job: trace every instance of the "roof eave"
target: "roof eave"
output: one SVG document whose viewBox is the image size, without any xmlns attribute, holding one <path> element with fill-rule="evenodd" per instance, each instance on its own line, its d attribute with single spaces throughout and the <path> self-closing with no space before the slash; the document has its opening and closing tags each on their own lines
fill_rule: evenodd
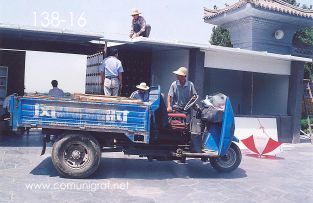
<svg viewBox="0 0 313 203">
<path fill-rule="evenodd" d="M 275 7 L 265 7 L 260 4 L 243 1 L 241 1 L 231 6 L 227 7 L 223 9 L 213 9 L 215 10 L 209 9 L 204 7 L 204 15 L 203 20 L 208 21 L 212 19 L 229 13 L 237 10 L 241 8 L 247 7 L 247 5 L 256 9 L 260 9 L 265 10 L 271 12 L 276 12 L 279 14 L 284 14 L 292 16 L 305 18 L 313 20 L 313 11 L 300 8 L 290 5 L 284 2 L 283 3 L 284 5 L 288 5 L 289 7 L 293 9 L 293 11 L 286 11 L 282 9 Z M 301 12 L 304 14 L 298 15 L 300 14 L 296 12 Z"/>
</svg>

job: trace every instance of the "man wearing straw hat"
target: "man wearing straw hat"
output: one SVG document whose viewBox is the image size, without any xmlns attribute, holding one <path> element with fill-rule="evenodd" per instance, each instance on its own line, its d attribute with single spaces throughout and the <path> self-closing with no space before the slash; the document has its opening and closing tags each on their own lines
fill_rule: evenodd
<svg viewBox="0 0 313 203">
<path fill-rule="evenodd" d="M 138 85 L 135 87 L 139 90 L 134 91 L 131 95 L 130 98 L 138 99 L 144 102 L 148 102 L 149 100 L 149 86 L 147 86 L 145 82 L 143 82 Z"/>
<path fill-rule="evenodd" d="M 141 16 L 139 15 L 141 14 L 138 9 L 133 9 L 131 15 L 133 19 L 132 20 L 131 27 L 130 38 L 135 38 L 140 36 L 145 37 L 149 37 L 151 29 L 151 26 L 146 24 L 146 23 L 145 19 Z"/>
<path fill-rule="evenodd" d="M 169 90 L 168 94 L 167 103 L 167 111 L 169 112 L 173 112 L 173 109 L 172 109 L 174 105 L 181 107 L 185 107 L 185 106 L 192 97 L 197 94 L 196 90 L 195 89 L 194 84 L 186 79 L 188 72 L 187 68 L 185 67 L 181 67 L 172 73 L 176 74 L 177 80 L 172 83 Z"/>
</svg>

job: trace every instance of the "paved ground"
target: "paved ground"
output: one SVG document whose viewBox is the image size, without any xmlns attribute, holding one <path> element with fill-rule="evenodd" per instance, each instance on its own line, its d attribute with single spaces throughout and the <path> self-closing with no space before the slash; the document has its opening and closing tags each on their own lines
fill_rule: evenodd
<svg viewBox="0 0 313 203">
<path fill-rule="evenodd" d="M 220 174 L 214 171 L 209 163 L 204 163 L 189 159 L 186 164 L 174 162 L 152 162 L 133 156 L 129 157 L 119 153 L 111 153 L 103 154 L 100 168 L 94 176 L 89 179 L 75 180 L 60 178 L 53 166 L 50 156 L 51 147 L 44 156 L 39 156 L 41 150 L 39 137 L 35 135 L 19 137 L 0 136 L 0 202 L 111 202 L 234 202 L 313 202 L 313 146 L 309 144 L 285 145 L 284 150 L 277 158 L 269 159 L 259 159 L 247 154 L 243 155 L 242 165 L 235 171 L 228 174 Z"/>
</svg>

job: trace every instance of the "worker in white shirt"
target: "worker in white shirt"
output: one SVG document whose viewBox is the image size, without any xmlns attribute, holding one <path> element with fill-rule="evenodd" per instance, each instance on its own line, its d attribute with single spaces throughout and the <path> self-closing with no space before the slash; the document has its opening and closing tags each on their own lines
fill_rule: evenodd
<svg viewBox="0 0 313 203">
<path fill-rule="evenodd" d="M 122 73 L 124 72 L 121 61 L 118 58 L 118 50 L 114 48 L 112 48 L 109 52 L 109 56 L 104 59 L 102 64 L 99 68 L 99 70 L 101 74 L 101 81 L 103 85 L 104 93 L 107 96 L 119 96 L 119 93 L 122 87 Z"/>
</svg>

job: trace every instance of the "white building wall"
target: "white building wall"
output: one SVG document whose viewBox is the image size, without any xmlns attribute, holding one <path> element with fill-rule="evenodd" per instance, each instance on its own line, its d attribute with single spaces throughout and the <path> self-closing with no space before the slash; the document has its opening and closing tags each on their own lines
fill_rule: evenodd
<svg viewBox="0 0 313 203">
<path fill-rule="evenodd" d="M 275 74 L 284 75 L 290 75 L 290 70 L 291 64 L 290 60 L 286 60 L 273 58 L 270 57 L 253 55 L 240 53 L 219 52 L 209 51 L 205 51 L 205 67 L 234 70 L 254 72 L 263 73 Z"/>
</svg>

